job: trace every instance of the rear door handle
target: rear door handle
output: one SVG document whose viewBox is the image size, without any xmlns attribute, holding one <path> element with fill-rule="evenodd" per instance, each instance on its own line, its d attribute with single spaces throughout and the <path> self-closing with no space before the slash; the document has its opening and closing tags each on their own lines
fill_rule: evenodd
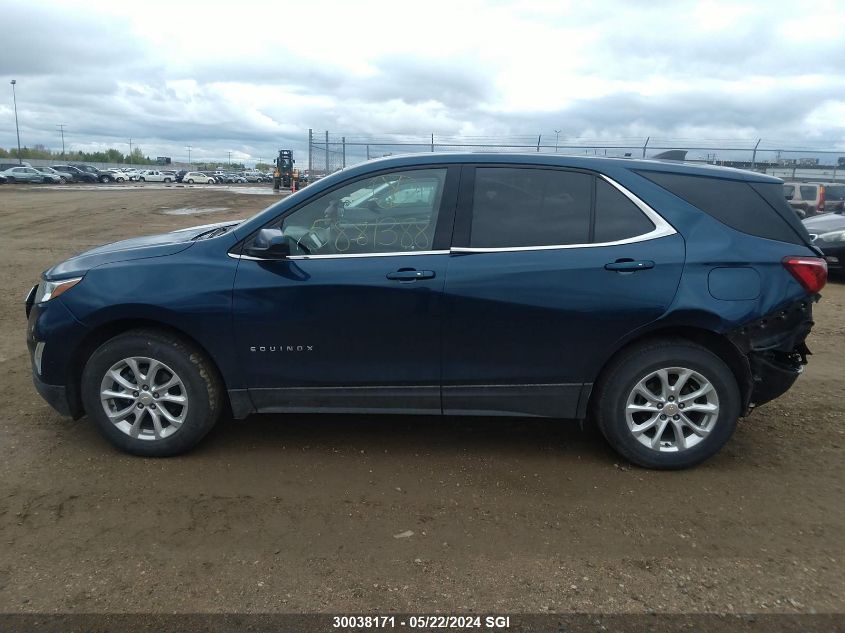
<svg viewBox="0 0 845 633">
<path fill-rule="evenodd" d="M 617 260 L 617 261 L 609 263 L 604 266 L 606 270 L 621 272 L 634 272 L 634 271 L 650 269 L 654 267 L 654 261 L 648 260 L 640 260 L 636 261 L 632 260 Z"/>
<path fill-rule="evenodd" d="M 435 277 L 435 272 L 430 270 L 401 269 L 397 271 L 388 273 L 386 274 L 387 279 L 401 281 L 412 281 L 424 279 L 430 279 Z"/>
</svg>

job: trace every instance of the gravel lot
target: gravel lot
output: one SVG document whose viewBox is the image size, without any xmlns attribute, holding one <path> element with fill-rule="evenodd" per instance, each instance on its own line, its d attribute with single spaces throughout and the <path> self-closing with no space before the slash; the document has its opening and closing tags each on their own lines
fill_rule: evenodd
<svg viewBox="0 0 845 633">
<path fill-rule="evenodd" d="M 792 392 L 743 421 L 732 441 L 715 459 L 689 472 L 647 472 L 620 462 L 594 430 L 566 422 L 510 419 L 340 416 L 254 416 L 243 422 L 223 421 L 197 450 L 180 458 L 148 461 L 115 452 L 85 419 L 75 422 L 55 414 L 33 390 L 25 342 L 24 294 L 46 266 L 87 247 L 121 238 L 250 215 L 275 199 L 234 187 L 118 186 L 101 187 L 0 186 L 0 265 L 7 281 L 0 308 L 0 612 L 418 612 L 483 610 L 497 612 L 701 612 L 816 613 L 845 611 L 845 465 L 845 284 L 833 281 L 824 292 L 809 345 L 816 355 Z"/>
</svg>

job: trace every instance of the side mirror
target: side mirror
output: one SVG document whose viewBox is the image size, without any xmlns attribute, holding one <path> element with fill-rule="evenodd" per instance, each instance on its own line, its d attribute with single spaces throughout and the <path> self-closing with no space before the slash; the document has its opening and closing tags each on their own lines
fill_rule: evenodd
<svg viewBox="0 0 845 633">
<path fill-rule="evenodd" d="M 244 250 L 245 254 L 254 257 L 265 259 L 284 259 L 291 254 L 290 242 L 280 229 L 267 228 L 261 229 L 250 245 Z"/>
</svg>

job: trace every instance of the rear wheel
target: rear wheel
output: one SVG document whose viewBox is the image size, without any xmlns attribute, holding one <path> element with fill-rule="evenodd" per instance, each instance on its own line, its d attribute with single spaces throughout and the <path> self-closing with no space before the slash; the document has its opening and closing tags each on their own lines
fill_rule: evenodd
<svg viewBox="0 0 845 633">
<path fill-rule="evenodd" d="M 164 182 L 166 183 L 170 183 L 171 181 L 171 179 L 169 178 L 164 178 Z"/>
<path fill-rule="evenodd" d="M 83 372 L 81 383 L 82 397 L 86 412 L 106 438 L 120 449 L 136 455 L 160 457 L 175 455 L 194 447 L 216 423 L 221 409 L 222 386 L 214 366 L 202 352 L 179 338 L 157 330 L 139 329 L 122 334 L 104 343 L 90 357 Z"/>
<path fill-rule="evenodd" d="M 630 461 L 641 466 L 660 469 L 680 469 L 698 464 L 718 452 L 734 432 L 740 414 L 741 398 L 735 377 L 729 367 L 718 357 L 703 347 L 682 339 L 665 339 L 637 345 L 623 352 L 605 372 L 592 399 L 595 404 L 593 411 L 600 429 L 613 448 Z"/>
<path fill-rule="evenodd" d="M 190 184 L 194 184 L 194 180 L 193 179 L 189 179 L 188 182 Z"/>
</svg>

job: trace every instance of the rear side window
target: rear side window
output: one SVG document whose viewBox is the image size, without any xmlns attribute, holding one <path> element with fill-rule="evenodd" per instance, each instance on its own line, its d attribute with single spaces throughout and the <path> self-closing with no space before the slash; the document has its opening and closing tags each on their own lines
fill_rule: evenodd
<svg viewBox="0 0 845 633">
<path fill-rule="evenodd" d="M 783 187 L 785 199 L 788 200 L 792 200 L 794 196 L 795 191 L 795 187 L 792 185 L 784 185 Z"/>
<path fill-rule="evenodd" d="M 798 244 L 805 244 L 800 234 L 791 221 L 787 219 L 748 182 L 664 172 L 638 171 L 639 174 L 727 225 L 742 232 L 764 238 Z M 787 207 L 781 191 L 777 192 L 780 203 Z M 796 216 L 793 222 L 800 224 Z M 779 191 L 781 185 L 775 184 Z"/>
<path fill-rule="evenodd" d="M 816 187 L 812 186 L 800 186 L 800 194 L 802 200 L 816 200 Z"/>
<path fill-rule="evenodd" d="M 637 206 L 616 188 L 601 179 L 596 179 L 595 229 L 594 241 L 599 243 L 623 240 L 645 234 L 654 230 L 655 226 L 640 210 Z"/>
<path fill-rule="evenodd" d="M 583 173 L 531 168 L 496 168 L 476 168 L 470 239 L 469 246 L 481 248 L 544 246 L 589 243 L 591 216 L 592 176 Z"/>
</svg>

